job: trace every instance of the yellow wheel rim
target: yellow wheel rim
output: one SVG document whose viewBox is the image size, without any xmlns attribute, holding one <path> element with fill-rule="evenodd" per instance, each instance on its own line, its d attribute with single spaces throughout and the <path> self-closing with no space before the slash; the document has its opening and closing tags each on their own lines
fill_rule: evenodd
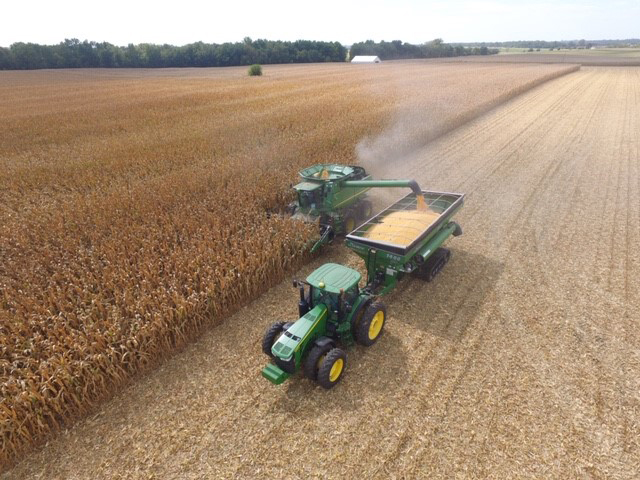
<svg viewBox="0 0 640 480">
<path fill-rule="evenodd" d="M 384 322 L 384 312 L 380 309 L 374 316 L 370 324 L 368 335 L 370 340 L 375 339 L 379 334 L 383 326 Z"/>
<path fill-rule="evenodd" d="M 349 218 L 346 223 L 345 226 L 346 231 L 349 232 L 353 231 L 355 227 L 355 220 L 351 218 Z"/>
<path fill-rule="evenodd" d="M 329 376 L 329 378 L 331 382 L 335 382 L 340 376 L 343 369 L 344 363 L 343 359 L 339 358 L 333 363 Z"/>
</svg>

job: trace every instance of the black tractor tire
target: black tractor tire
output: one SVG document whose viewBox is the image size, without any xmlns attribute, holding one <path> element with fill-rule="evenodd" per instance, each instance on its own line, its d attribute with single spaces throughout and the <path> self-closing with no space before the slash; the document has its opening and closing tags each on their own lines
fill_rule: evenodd
<svg viewBox="0 0 640 480">
<path fill-rule="evenodd" d="M 346 364 L 347 356 L 345 351 L 339 348 L 332 348 L 323 359 L 318 371 L 317 377 L 317 381 L 319 385 L 326 389 L 331 389 L 341 380 Z"/>
<path fill-rule="evenodd" d="M 320 363 L 321 359 L 332 349 L 332 345 L 328 345 L 320 346 L 316 345 L 312 347 L 303 362 L 303 370 L 304 376 L 312 380 L 317 380 Z"/>
<path fill-rule="evenodd" d="M 343 222 L 344 233 L 345 235 L 351 233 L 358 225 L 355 216 L 350 212 L 345 214 Z"/>
<path fill-rule="evenodd" d="M 451 253 L 449 249 L 443 248 L 438 248 L 430 258 L 420 267 L 416 273 L 416 276 L 430 283 L 444 267 L 451 257 Z"/>
<path fill-rule="evenodd" d="M 386 308 L 384 304 L 380 302 L 374 302 L 367 306 L 363 314 L 356 327 L 355 334 L 355 338 L 358 343 L 365 346 L 371 346 L 377 341 L 381 334 L 386 320 Z"/>
<path fill-rule="evenodd" d="M 364 220 L 368 219 L 372 216 L 373 207 L 372 203 L 368 200 L 364 200 L 360 203 L 359 210 L 359 216 Z"/>
<path fill-rule="evenodd" d="M 271 349 L 277 340 L 280 336 L 287 328 L 285 322 L 279 322 L 270 326 L 265 333 L 262 342 L 262 351 L 267 355 L 272 358 L 274 357 L 271 351 Z"/>
</svg>

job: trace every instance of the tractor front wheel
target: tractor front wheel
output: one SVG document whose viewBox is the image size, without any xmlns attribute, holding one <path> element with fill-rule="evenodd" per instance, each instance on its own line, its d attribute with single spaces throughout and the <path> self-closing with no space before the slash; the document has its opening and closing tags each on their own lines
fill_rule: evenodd
<svg viewBox="0 0 640 480">
<path fill-rule="evenodd" d="M 279 322 L 270 326 L 265 333 L 262 342 L 262 351 L 267 355 L 273 359 L 273 355 L 271 349 L 286 328 L 285 326 L 285 322 Z"/>
<path fill-rule="evenodd" d="M 303 368 L 304 376 L 315 381 L 318 377 L 318 372 L 323 360 L 327 353 L 331 350 L 332 346 L 330 345 L 320 346 L 316 345 L 312 347 L 303 362 Z"/>
<path fill-rule="evenodd" d="M 371 346 L 377 341 L 383 329 L 386 318 L 386 307 L 381 303 L 375 302 L 366 307 L 366 309 L 356 327 L 355 336 L 358 343 L 365 346 Z"/>
<path fill-rule="evenodd" d="M 331 389 L 339 382 L 346 366 L 346 361 L 347 357 L 345 352 L 339 348 L 332 348 L 321 361 L 317 376 L 317 381 L 324 389 Z"/>
</svg>

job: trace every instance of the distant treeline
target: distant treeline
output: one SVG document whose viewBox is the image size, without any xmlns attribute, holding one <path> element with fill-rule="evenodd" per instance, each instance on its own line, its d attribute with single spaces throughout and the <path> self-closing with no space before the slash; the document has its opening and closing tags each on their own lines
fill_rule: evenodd
<svg viewBox="0 0 640 480">
<path fill-rule="evenodd" d="M 599 47 L 617 47 L 640 46 L 640 39 L 606 40 L 582 40 L 556 41 L 545 41 L 541 40 L 521 41 L 495 42 L 457 43 L 451 44 L 457 46 L 480 47 L 484 46 L 489 47 L 512 48 L 535 48 L 548 49 L 565 48 L 569 49 Z"/>
<path fill-rule="evenodd" d="M 339 42 L 330 42 L 299 40 L 292 42 L 285 41 L 253 40 L 247 37 L 242 42 L 217 44 L 209 44 L 198 42 L 178 47 L 170 45 L 141 44 L 122 47 L 105 42 L 81 41 L 77 39 L 68 39 L 56 45 L 42 45 L 30 43 L 14 43 L 8 48 L 0 48 L 0 70 L 15 69 L 74 68 L 108 68 L 127 67 L 131 68 L 186 67 L 208 67 L 284 63 L 331 62 L 344 62 L 348 52 Z"/>
<path fill-rule="evenodd" d="M 381 60 L 402 59 L 429 58 L 450 57 L 470 55 L 486 55 L 499 53 L 497 49 L 491 49 L 486 46 L 479 46 L 467 47 L 460 45 L 446 44 L 440 38 L 423 44 L 416 45 L 396 40 L 390 42 L 382 41 L 378 44 L 372 40 L 353 44 L 350 50 L 350 59 L 358 55 L 377 55 Z"/>
</svg>

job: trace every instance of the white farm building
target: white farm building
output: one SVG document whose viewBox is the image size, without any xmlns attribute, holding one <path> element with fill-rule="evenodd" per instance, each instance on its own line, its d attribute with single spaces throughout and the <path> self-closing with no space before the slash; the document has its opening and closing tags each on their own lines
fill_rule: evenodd
<svg viewBox="0 0 640 480">
<path fill-rule="evenodd" d="M 353 56 L 355 57 L 351 60 L 351 63 L 380 63 L 381 61 L 379 57 L 377 56 L 366 56 L 361 55 L 357 56 Z"/>
</svg>

